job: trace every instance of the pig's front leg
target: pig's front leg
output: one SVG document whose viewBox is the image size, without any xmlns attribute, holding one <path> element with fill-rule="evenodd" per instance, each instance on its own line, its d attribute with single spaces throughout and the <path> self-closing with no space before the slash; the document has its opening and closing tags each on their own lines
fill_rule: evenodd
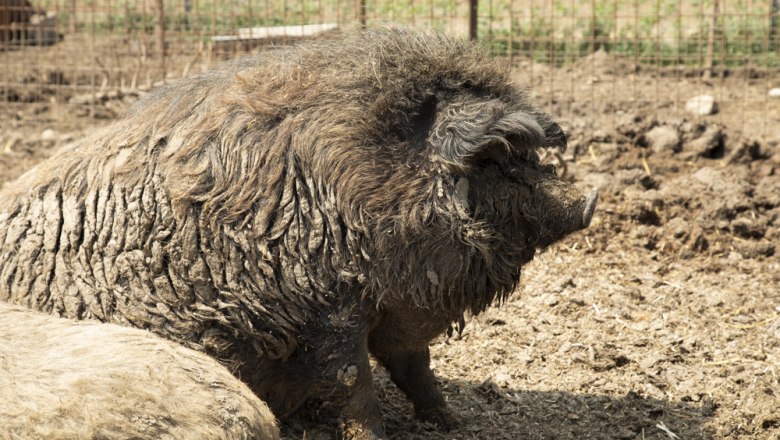
<svg viewBox="0 0 780 440">
<path fill-rule="evenodd" d="M 345 363 L 336 373 L 337 386 L 345 393 L 345 403 L 342 408 L 340 424 L 343 439 L 356 440 L 377 440 L 386 438 L 382 424 L 382 418 L 378 400 L 372 386 L 372 378 L 367 346 L 366 336 L 364 335 L 357 344 L 349 362 Z"/>
<path fill-rule="evenodd" d="M 256 353 L 249 342 L 236 341 L 233 348 L 249 354 L 239 363 L 242 367 L 241 375 L 271 408 L 277 417 L 284 419 L 296 412 L 304 402 L 311 398 L 327 402 L 341 412 L 338 421 L 342 439 L 377 440 L 386 438 L 383 427 L 379 403 L 372 386 L 372 377 L 367 344 L 369 323 L 371 319 L 370 313 L 364 314 L 359 302 L 351 303 L 347 297 L 343 304 L 319 311 L 317 316 L 296 339 L 296 350 L 285 360 L 267 360 L 259 357 L 255 362 L 250 354 Z"/>
<path fill-rule="evenodd" d="M 385 355 L 380 348 L 374 349 L 372 343 L 372 351 L 378 359 L 388 370 L 394 383 L 402 390 L 413 403 L 416 417 L 420 420 L 436 424 L 440 428 L 447 431 L 457 427 L 459 423 L 449 410 L 436 382 L 435 376 L 430 368 L 430 355 L 427 347 L 423 350 L 406 354 Z"/>
</svg>

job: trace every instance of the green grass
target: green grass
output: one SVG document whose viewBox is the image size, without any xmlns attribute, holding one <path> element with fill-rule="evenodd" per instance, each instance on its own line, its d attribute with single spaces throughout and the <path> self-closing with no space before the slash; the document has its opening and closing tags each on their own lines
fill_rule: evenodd
<svg viewBox="0 0 780 440">
<path fill-rule="evenodd" d="M 696 65 L 703 59 L 711 26 L 712 0 L 675 1 L 671 0 L 620 0 L 583 2 L 574 0 L 480 0 L 479 39 L 497 54 L 522 53 L 541 61 L 570 62 L 599 49 L 659 65 L 677 64 Z M 240 27 L 285 25 L 337 22 L 344 26 L 354 26 L 358 17 L 357 0 L 191 0 L 191 11 L 185 15 L 182 1 L 165 1 L 165 25 L 169 35 L 190 35 L 205 36 L 229 33 Z M 739 65 L 748 60 L 753 64 L 780 66 L 780 55 L 772 48 L 780 45 L 767 39 L 770 32 L 770 2 L 753 0 L 720 0 L 721 8 L 716 25 L 714 65 Z M 369 25 L 391 22 L 414 26 L 465 33 L 468 26 L 468 9 L 466 0 L 365 0 Z M 152 33 L 156 22 L 154 0 L 76 0 L 78 30 L 85 31 L 124 33 Z M 58 5 L 60 22 L 66 30 L 69 19 L 69 0 L 42 0 L 35 5 L 52 10 Z"/>
</svg>

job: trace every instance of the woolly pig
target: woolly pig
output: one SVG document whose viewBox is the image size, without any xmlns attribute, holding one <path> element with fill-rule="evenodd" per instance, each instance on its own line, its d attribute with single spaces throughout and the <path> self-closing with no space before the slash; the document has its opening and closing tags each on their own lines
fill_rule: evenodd
<svg viewBox="0 0 780 440">
<path fill-rule="evenodd" d="M 245 439 L 268 440 L 280 438 L 274 417 L 267 406 L 247 387 L 216 361 L 205 355 L 141 330 L 94 322 L 76 322 L 0 303 L 0 439 L 184 439 Z"/>
<path fill-rule="evenodd" d="M 384 438 L 379 405 L 372 389 L 369 353 L 373 354 L 412 401 L 418 417 L 447 428 L 455 423 L 429 369 L 428 343 L 470 313 L 477 314 L 515 291 L 521 268 L 540 249 L 589 224 L 595 206 L 596 194 L 585 195 L 539 162 L 539 149 L 567 146 L 561 127 L 528 103 L 507 72 L 477 46 L 439 35 L 386 30 L 353 34 L 337 40 L 312 42 L 255 55 L 161 88 L 139 101 L 120 121 L 62 151 L 4 188 L 0 198 L 0 299 L 76 319 L 94 319 L 142 328 L 213 355 L 238 373 L 280 418 L 287 416 L 312 396 L 325 399 L 340 407 L 342 435 L 349 438 Z"/>
</svg>

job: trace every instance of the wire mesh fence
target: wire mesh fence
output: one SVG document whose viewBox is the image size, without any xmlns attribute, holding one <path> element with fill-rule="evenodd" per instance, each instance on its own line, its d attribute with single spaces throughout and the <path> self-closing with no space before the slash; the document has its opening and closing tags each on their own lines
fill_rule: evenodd
<svg viewBox="0 0 780 440">
<path fill-rule="evenodd" d="M 57 114 L 73 110 L 60 104 L 90 102 L 147 90 L 160 83 L 199 72 L 215 62 L 277 45 L 309 38 L 324 38 L 349 29 L 397 24 L 474 38 L 511 64 L 524 81 L 541 86 L 541 98 L 551 104 L 564 102 L 555 109 L 575 117 L 585 103 L 595 109 L 610 108 L 597 101 L 612 100 L 619 94 L 623 103 L 681 107 L 699 86 L 717 94 L 718 85 L 730 80 L 729 91 L 719 98 L 752 105 L 770 105 L 766 94 L 739 94 L 739 83 L 757 82 L 778 88 L 780 0 L 656 0 L 652 1 L 622 0 L 580 2 L 573 0 L 139 0 L 0 0 L 0 104 L 8 108 L 43 105 Z M 642 96 L 634 88 L 644 81 Z M 91 109 L 89 114 L 100 118 L 99 110 Z M 583 84 L 594 86 L 583 93 Z"/>
</svg>

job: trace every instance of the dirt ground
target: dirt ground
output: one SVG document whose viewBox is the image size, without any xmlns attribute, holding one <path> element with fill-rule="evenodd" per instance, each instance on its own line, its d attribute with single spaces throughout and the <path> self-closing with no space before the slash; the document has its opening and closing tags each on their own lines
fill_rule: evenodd
<svg viewBox="0 0 780 440">
<path fill-rule="evenodd" d="M 685 73 L 633 67 L 630 63 L 596 54 L 572 66 L 560 69 L 518 62 L 517 76 L 534 87 L 533 97 L 562 118 L 569 137 L 566 176 L 584 187 L 599 187 L 601 199 L 592 227 L 543 252 L 523 270 L 522 287 L 504 304 L 468 321 L 463 334 L 437 340 L 432 347 L 433 365 L 451 407 L 462 423 L 460 428 L 447 434 L 413 420 L 411 407 L 379 366 L 375 370 L 375 384 L 382 401 L 387 432 L 396 439 L 780 439 L 780 99 L 765 98 L 769 87 L 780 87 L 779 72 L 754 72 L 699 81 Z M 0 105 L 0 182 L 15 178 L 63 144 L 108 121 L 142 93 L 134 90 L 108 92 L 91 101 L 69 101 L 67 89 L 47 96 L 23 95 L 15 105 Z M 328 439 L 336 435 L 328 423 L 332 409 L 314 404 L 284 427 L 287 438 Z M 712 93 L 721 104 L 717 115 L 698 117 L 685 113 L 685 99 L 703 93 Z M 58 74 L 32 71 L 29 82 L 60 81 Z"/>
</svg>

